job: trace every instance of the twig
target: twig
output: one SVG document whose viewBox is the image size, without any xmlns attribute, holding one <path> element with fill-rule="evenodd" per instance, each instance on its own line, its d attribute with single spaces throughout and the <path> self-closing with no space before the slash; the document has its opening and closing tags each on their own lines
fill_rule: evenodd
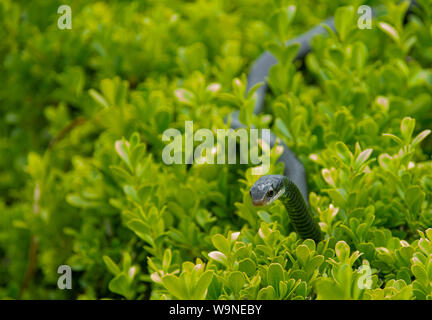
<svg viewBox="0 0 432 320">
<path fill-rule="evenodd" d="M 60 141 L 71 131 L 75 128 L 83 124 L 87 121 L 87 119 L 83 117 L 79 117 L 73 120 L 73 121 L 60 131 L 58 135 L 50 141 L 48 148 L 50 150 Z"/>
</svg>

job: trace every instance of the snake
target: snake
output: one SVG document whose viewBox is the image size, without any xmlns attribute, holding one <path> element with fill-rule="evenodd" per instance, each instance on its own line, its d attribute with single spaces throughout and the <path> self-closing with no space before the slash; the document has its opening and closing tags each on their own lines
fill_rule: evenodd
<svg viewBox="0 0 432 320">
<path fill-rule="evenodd" d="M 276 141 L 283 151 L 277 162 L 284 162 L 284 170 L 283 175 L 266 175 L 259 178 L 250 189 L 250 194 L 253 206 L 263 206 L 268 205 L 279 199 L 282 202 L 289 216 L 293 228 L 302 239 L 311 239 L 318 243 L 322 238 L 320 229 L 310 213 L 308 205 L 308 190 L 305 167 L 289 147 L 272 133 L 270 133 L 270 147 L 273 147 Z M 269 73 L 270 68 L 278 62 L 276 58 L 269 52 L 264 52 L 255 62 L 252 66 L 248 77 L 247 92 L 258 83 L 262 82 L 263 84 L 256 92 L 256 100 L 254 108 L 254 114 L 258 114 L 264 111 L 264 105 L 265 95 L 268 86 L 265 80 Z M 327 32 L 325 28 L 321 25 L 313 28 L 304 34 L 287 42 L 286 46 L 296 43 L 300 44 L 299 49 L 294 59 L 303 59 L 311 49 L 310 41 L 314 36 Z M 238 113 L 234 113 L 232 118 L 231 127 L 235 129 L 243 126 L 238 120 Z M 334 29 L 334 19 L 330 18 L 323 22 L 329 27 Z"/>
<path fill-rule="evenodd" d="M 258 181 L 250 188 L 250 195 L 254 206 L 262 206 L 270 204 L 278 199 L 282 202 L 286 209 L 294 229 L 302 239 L 311 239 L 318 243 L 321 239 L 321 232 L 319 227 L 315 222 L 309 211 L 308 207 L 299 189 L 295 183 L 287 177 L 283 175 L 265 175 L 258 179 Z"/>
<path fill-rule="evenodd" d="M 253 185 L 250 190 L 250 194 L 253 206 L 263 206 L 268 205 L 277 200 L 281 201 L 286 209 L 292 225 L 297 234 L 303 239 L 311 239 L 318 243 L 322 239 L 322 235 L 319 226 L 314 220 L 310 212 L 308 205 L 308 188 L 305 168 L 302 163 L 288 146 L 271 133 L 270 147 L 273 147 L 276 142 L 284 149 L 278 161 L 284 163 L 284 170 L 283 175 L 266 175 L 259 178 Z M 256 100 L 254 108 L 254 114 L 258 114 L 264 111 L 264 105 L 265 95 L 268 86 L 265 80 L 272 66 L 278 63 L 278 60 L 268 51 L 262 54 L 252 65 L 248 76 L 246 93 L 259 82 L 264 83 L 256 92 Z M 327 29 L 323 25 L 335 31 L 335 24 L 334 17 L 330 17 L 319 25 L 314 27 L 307 32 L 286 42 L 286 46 L 296 43 L 300 45 L 294 60 L 302 60 L 311 50 L 311 39 L 317 35 L 327 33 Z M 243 126 L 238 119 L 238 112 L 233 112 L 232 118 L 231 127 L 235 129 Z M 412 0 L 406 13 L 405 22 L 407 15 L 413 12 L 413 8 L 417 6 L 416 2 Z M 376 16 L 377 12 L 376 8 L 372 8 L 372 15 Z"/>
</svg>

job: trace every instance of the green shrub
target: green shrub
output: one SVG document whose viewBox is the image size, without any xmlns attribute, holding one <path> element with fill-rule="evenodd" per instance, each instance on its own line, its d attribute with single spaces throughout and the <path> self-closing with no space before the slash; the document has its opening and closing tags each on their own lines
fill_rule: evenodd
<svg viewBox="0 0 432 320">
<path fill-rule="evenodd" d="M 43 1 L 39 4 L 7 0 L 0 3 L 1 67 L 0 116 L 0 298 L 96 299 L 432 299 L 432 143 L 429 137 L 432 117 L 432 9 L 428 0 L 417 1 L 419 6 L 403 25 L 407 2 L 369 1 L 370 5 L 381 4 L 382 15 L 373 21 L 373 29 L 358 30 L 356 13 L 361 1 L 220 0 L 216 1 L 77 1 L 72 5 L 73 29 L 57 30 L 59 1 Z M 301 240 L 293 231 L 283 205 L 277 202 L 266 208 L 253 208 L 248 191 L 258 177 L 252 175 L 250 165 L 165 165 L 161 160 L 164 129 L 176 128 L 183 132 L 185 120 L 192 120 L 196 128 L 228 128 L 223 119 L 237 108 L 247 127 L 271 128 L 296 154 L 306 167 L 311 210 L 325 235 L 324 241 Z M 280 60 L 270 71 L 265 115 L 252 115 L 254 95 L 245 96 L 247 70 L 252 62 L 267 48 Z M 332 15 L 336 16 L 336 31 L 313 39 L 311 52 L 303 62 L 290 63 L 298 47 L 280 45 Z M 66 263 L 73 269 L 73 290 L 59 290 L 57 268 Z M 280 152 L 276 145 L 271 154 L 271 173 L 283 173 L 283 165 L 275 162 Z"/>
</svg>

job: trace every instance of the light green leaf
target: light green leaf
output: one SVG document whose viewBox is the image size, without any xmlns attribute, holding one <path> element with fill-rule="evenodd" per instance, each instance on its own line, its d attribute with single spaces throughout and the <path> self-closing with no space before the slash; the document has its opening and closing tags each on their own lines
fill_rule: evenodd
<svg viewBox="0 0 432 320">
<path fill-rule="evenodd" d="M 162 278 L 162 283 L 164 287 L 168 290 L 168 292 L 176 298 L 181 300 L 185 300 L 189 298 L 187 295 L 187 289 L 183 280 L 183 279 L 180 278 L 173 275 L 167 275 Z"/>
<path fill-rule="evenodd" d="M 226 255 L 228 255 L 230 251 L 230 244 L 228 240 L 220 234 L 217 234 L 212 237 L 212 242 L 215 247 L 220 251 Z"/>
<path fill-rule="evenodd" d="M 240 291 L 243 287 L 245 283 L 245 278 L 242 272 L 238 271 L 234 271 L 231 273 L 230 274 L 228 279 L 231 290 L 236 294 L 239 294 Z"/>
<path fill-rule="evenodd" d="M 119 268 L 109 256 L 104 255 L 103 258 L 104 262 L 107 267 L 109 271 L 115 275 L 117 275 L 121 273 L 121 271 Z"/>
<path fill-rule="evenodd" d="M 340 7 L 336 10 L 334 18 L 335 28 L 337 31 L 342 42 L 343 41 L 344 41 L 351 30 L 353 29 L 354 25 L 354 9 L 351 5 L 347 7 Z"/>
<path fill-rule="evenodd" d="M 384 22 L 379 22 L 378 27 L 392 39 L 397 43 L 399 44 L 400 42 L 400 38 L 399 34 L 395 28 L 389 24 Z"/>
<path fill-rule="evenodd" d="M 200 300 L 205 299 L 207 292 L 209 286 L 212 281 L 213 277 L 213 271 L 205 271 L 200 277 L 194 289 L 192 299 L 196 299 Z"/>
</svg>

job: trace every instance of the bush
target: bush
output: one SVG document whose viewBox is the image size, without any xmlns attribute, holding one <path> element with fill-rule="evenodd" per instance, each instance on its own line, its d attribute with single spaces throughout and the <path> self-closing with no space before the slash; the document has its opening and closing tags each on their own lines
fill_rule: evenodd
<svg viewBox="0 0 432 320">
<path fill-rule="evenodd" d="M 373 29 L 357 29 L 357 8 L 363 1 L 222 0 L 214 1 L 76 1 L 72 6 L 73 30 L 58 30 L 57 25 L 59 1 L 32 2 L 5 0 L 0 5 L 1 61 L 0 158 L 0 298 L 75 299 L 432 299 L 432 140 L 428 138 L 432 114 L 432 8 L 429 0 L 416 1 L 419 5 L 403 24 L 408 2 L 368 1 L 367 5 L 380 5 L 381 15 L 373 21 Z M 251 167 L 240 165 L 166 165 L 160 160 L 164 145 L 162 134 L 168 127 L 183 131 L 186 120 L 192 120 L 196 128 L 228 128 L 225 117 L 239 108 L 248 127 L 271 128 L 297 155 L 307 169 L 310 208 L 325 235 L 324 241 L 300 240 L 292 228 L 282 203 L 276 202 L 269 207 L 254 208 L 248 191 L 258 177 L 251 174 Z M 251 115 L 254 96 L 245 97 L 246 74 L 251 63 L 267 48 L 280 60 L 270 71 L 265 115 Z M 297 46 L 286 47 L 280 44 L 302 33 L 331 15 L 335 15 L 337 31 L 313 38 L 312 51 L 303 62 L 290 63 Z M 65 263 L 73 269 L 73 290 L 57 290 L 57 268 Z M 276 146 L 271 153 L 271 173 L 283 173 L 283 164 L 275 162 L 280 152 Z"/>
</svg>

